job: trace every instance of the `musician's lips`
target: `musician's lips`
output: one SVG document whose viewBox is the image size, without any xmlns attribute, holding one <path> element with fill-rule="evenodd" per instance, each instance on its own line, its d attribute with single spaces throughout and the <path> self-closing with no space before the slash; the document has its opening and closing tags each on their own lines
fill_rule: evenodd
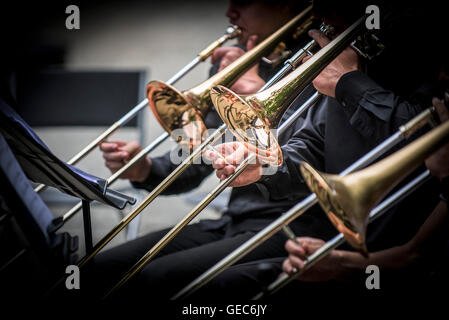
<svg viewBox="0 0 449 320">
<path fill-rule="evenodd" d="M 241 29 L 243 31 L 247 29 L 244 27 L 232 20 L 230 20 L 230 24 L 235 25 Z"/>
</svg>

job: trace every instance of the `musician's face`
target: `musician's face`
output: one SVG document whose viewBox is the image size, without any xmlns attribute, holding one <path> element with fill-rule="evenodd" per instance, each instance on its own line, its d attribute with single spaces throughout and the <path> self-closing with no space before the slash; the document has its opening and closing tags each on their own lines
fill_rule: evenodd
<svg viewBox="0 0 449 320">
<path fill-rule="evenodd" d="M 283 25 L 293 17 L 289 7 L 266 3 L 261 1 L 235 0 L 231 0 L 226 15 L 232 24 L 235 24 L 242 28 L 242 33 L 238 40 L 240 44 L 245 45 L 250 35 L 258 35 L 258 42 L 262 41 Z"/>
</svg>

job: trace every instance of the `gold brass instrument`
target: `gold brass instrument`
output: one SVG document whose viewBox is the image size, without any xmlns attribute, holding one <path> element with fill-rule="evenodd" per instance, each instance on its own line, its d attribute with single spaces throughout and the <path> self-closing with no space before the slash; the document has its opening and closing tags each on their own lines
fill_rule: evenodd
<svg viewBox="0 0 449 320">
<path fill-rule="evenodd" d="M 369 212 L 382 198 L 404 178 L 409 174 L 433 152 L 449 139 L 449 122 L 448 120 L 407 146 L 384 159 L 362 170 L 343 177 L 337 175 L 325 174 L 318 172 L 306 163 L 301 164 L 301 172 L 310 189 L 315 193 L 321 206 L 339 232 L 343 234 L 352 246 L 366 256 L 368 253 L 365 242 Z"/>
<path fill-rule="evenodd" d="M 276 110 L 272 109 L 270 115 L 277 121 L 272 123 L 277 127 L 282 115 L 290 103 L 303 88 L 329 63 L 344 49 L 345 49 L 360 31 L 363 19 L 359 20 L 310 59 L 282 80 L 268 89 L 260 91 L 261 92 L 249 97 L 253 97 L 258 95 L 266 97 L 266 101 L 259 100 L 259 105 L 263 105 L 265 101 L 267 105 L 276 105 Z M 190 221 L 209 203 L 220 193 L 250 165 L 256 156 L 253 152 L 238 167 L 232 175 L 223 181 L 205 198 L 192 211 L 186 215 L 184 219 L 173 228 L 130 269 L 121 280 L 108 294 L 108 295 L 115 291 L 139 271 L 147 263 Z M 225 113 L 223 109 L 232 109 L 235 102 L 234 97 L 240 98 L 228 89 L 221 87 L 219 88 L 227 91 L 220 91 L 215 87 L 211 93 L 211 97 L 218 113 L 221 117 Z M 288 120 L 278 130 L 282 131 L 292 122 Z M 243 116 L 248 115 L 251 111 L 246 106 L 242 112 Z M 316 92 L 311 98 L 314 103 L 319 95 Z M 228 101 L 226 95 L 230 91 L 232 94 Z M 225 98 L 221 97 L 221 92 L 225 92 Z M 251 123 L 247 123 L 245 128 L 251 127 Z M 241 108 L 240 104 L 235 108 Z M 228 103 L 232 104 L 228 108 Z"/>
<path fill-rule="evenodd" d="M 249 150 L 257 154 L 260 159 L 273 166 L 279 166 L 283 161 L 281 150 L 276 138 L 269 129 L 276 129 L 283 114 L 295 97 L 339 54 L 360 34 L 364 26 L 362 17 L 330 43 L 315 54 L 307 61 L 290 74 L 269 89 L 255 94 L 241 97 L 223 86 L 214 87 L 211 93 L 211 98 L 220 116 L 234 135 L 247 145 Z"/>
<path fill-rule="evenodd" d="M 86 156 L 101 143 L 111 136 L 114 132 L 127 123 L 142 110 L 148 104 L 148 100 L 144 99 L 121 118 L 91 142 L 82 150 L 66 162 L 71 165 L 74 165 Z M 196 58 L 195 58 L 167 81 L 167 83 L 174 84 L 201 62 L 205 61 L 213 52 L 218 47 L 222 45 L 229 40 L 236 38 L 241 33 L 241 29 L 234 25 L 227 27 L 225 34 L 210 44 L 198 54 Z M 39 193 L 47 187 L 43 184 L 39 184 L 34 190 Z M 163 139 L 169 138 L 167 134 Z"/>
<path fill-rule="evenodd" d="M 250 68 L 259 59 L 275 47 L 277 43 L 293 32 L 299 27 L 304 33 L 311 23 L 310 15 L 312 7 L 310 6 L 273 34 L 262 42 L 201 85 L 182 94 L 174 88 L 158 82 L 149 84 L 148 91 L 148 100 L 153 104 L 156 111 L 161 112 L 160 119 L 165 120 L 164 108 L 170 109 L 173 116 L 178 117 L 178 123 L 182 126 L 186 125 L 184 117 L 193 115 L 195 119 L 203 121 L 200 118 L 205 111 L 204 104 L 212 87 L 219 83 L 225 83 L 229 85 L 238 77 Z M 93 250 L 86 255 L 78 264 L 81 268 L 88 262 L 148 205 L 162 192 L 183 172 L 197 159 L 208 146 L 218 140 L 224 133 L 227 127 L 224 124 L 213 133 L 199 146 L 168 176 L 135 208 L 125 217 L 106 235 L 94 246 Z M 197 142 L 197 137 L 201 137 L 198 132 L 194 135 L 186 135 L 187 139 L 177 142 L 184 143 L 192 148 Z M 175 122 L 170 122 L 163 125 L 169 130 L 173 130 L 171 123 Z M 201 107 L 194 106 L 189 101 L 198 101 Z M 202 124 L 198 127 L 202 130 Z"/>
<path fill-rule="evenodd" d="M 324 258 L 339 246 L 345 242 L 344 234 L 340 233 L 334 237 L 313 253 L 304 260 L 304 267 L 290 274 L 283 274 L 280 276 L 266 288 L 266 290 L 253 297 L 253 300 L 258 300 L 268 295 L 274 294 L 286 285 L 304 273 L 317 263 Z M 369 215 L 369 223 L 380 217 L 392 207 L 408 196 L 429 179 L 431 175 L 429 169 L 424 172 L 415 178 L 393 194 L 383 201 L 372 210 Z M 296 240 L 295 234 L 293 237 Z"/>
<path fill-rule="evenodd" d="M 216 74 L 201 84 L 182 93 L 168 84 L 158 81 L 151 81 L 147 87 L 147 93 L 150 107 L 161 125 L 170 134 L 176 129 L 184 129 L 182 133 L 174 138 L 179 144 L 187 146 L 191 151 L 204 141 L 204 137 L 206 128 L 202 120 L 210 108 L 210 94 L 211 88 L 217 85 L 230 86 L 245 72 L 260 59 L 272 51 L 280 41 L 284 40 L 289 35 L 294 34 L 301 34 L 311 26 L 313 18 L 310 15 L 312 7 L 310 6 L 303 11 L 249 52 L 232 63 L 220 72 Z"/>
<path fill-rule="evenodd" d="M 112 293 L 117 290 L 132 277 L 136 274 L 157 254 L 194 218 L 216 197 L 246 169 L 256 157 L 253 153 L 239 165 L 231 176 L 221 182 L 201 201 L 187 214 L 162 238 L 134 265 L 126 273 L 117 285 L 115 285 L 107 295 L 108 296 Z M 317 92 L 305 102 L 303 106 L 294 112 L 282 125 L 279 129 L 281 133 L 283 129 L 287 128 L 312 105 L 316 102 L 318 96 Z M 227 161 L 222 155 L 223 160 Z"/>
<path fill-rule="evenodd" d="M 254 236 L 214 265 L 175 295 L 172 299 L 181 299 L 188 296 L 206 284 L 215 277 L 261 244 L 300 216 L 318 202 L 316 194 L 312 194 L 307 197 L 259 232 Z M 433 114 L 432 109 L 428 109 L 423 112 L 399 128 L 399 130 L 394 134 L 343 171 L 340 175 L 346 175 L 367 165 L 389 150 L 400 142 L 409 137 L 414 132 L 428 123 L 433 123 Z"/>
<path fill-rule="evenodd" d="M 195 59 L 194 59 L 175 75 L 167 81 L 167 84 L 172 85 L 180 79 L 202 61 L 206 60 L 213 52 L 218 47 L 222 45 L 227 41 L 236 37 L 241 33 L 241 29 L 236 26 L 231 26 L 226 29 L 226 34 L 212 43 L 205 49 L 200 52 Z M 166 131 L 148 145 L 116 172 L 107 179 L 108 186 L 115 182 L 119 177 L 162 143 L 170 136 L 171 131 Z M 141 103 L 130 111 L 115 124 L 113 125 L 114 131 L 108 130 L 99 137 L 80 153 L 81 154 L 85 155 L 112 134 L 115 130 L 127 123 L 133 117 L 148 104 L 148 99 L 144 99 Z M 54 222 L 54 232 L 61 227 L 81 209 L 83 203 L 79 202 L 62 216 Z M 159 115 L 154 113 L 155 117 L 159 120 Z M 193 121 L 191 125 L 192 126 L 196 125 Z M 76 161 L 82 159 L 77 157 Z M 35 190 L 38 192 L 43 189 Z"/>
<path fill-rule="evenodd" d="M 198 86 L 182 93 L 171 86 L 174 82 L 151 81 L 147 86 L 147 98 L 144 103 L 149 103 L 151 109 L 157 120 L 166 131 L 141 151 L 124 166 L 108 178 L 108 185 L 112 184 L 125 172 L 143 158 L 171 135 L 178 144 L 188 148 L 191 152 L 202 140 L 206 133 L 203 119 L 210 107 L 209 94 L 211 87 L 217 84 L 230 85 L 256 61 L 275 47 L 276 43 L 286 37 L 292 29 L 295 29 L 294 36 L 298 36 L 308 29 L 312 22 L 312 17 L 307 18 L 300 26 L 294 28 L 312 11 L 308 8 L 295 18 L 287 25 L 262 43 L 259 49 L 246 54 L 226 68 Z M 62 216 L 59 222 L 58 227 L 75 215 L 82 207 L 81 201 Z M 206 50 L 196 58 L 206 60 Z M 232 33 L 233 37 L 237 36 L 241 31 L 237 29 Z M 179 135 L 173 137 L 173 130 Z M 209 55 L 213 52 L 208 49 Z M 218 47 L 215 44 L 214 49 Z"/>
</svg>

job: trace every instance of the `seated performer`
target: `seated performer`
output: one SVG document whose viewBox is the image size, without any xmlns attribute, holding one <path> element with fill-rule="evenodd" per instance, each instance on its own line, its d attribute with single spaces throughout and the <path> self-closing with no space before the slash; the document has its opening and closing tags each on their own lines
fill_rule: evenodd
<svg viewBox="0 0 449 320">
<path fill-rule="evenodd" d="M 300 198 L 284 199 L 275 202 L 265 197 L 255 185 L 233 190 L 226 211 L 219 220 L 204 220 L 186 227 L 142 270 L 141 275 L 136 276 L 130 283 L 144 287 L 148 286 L 162 288 L 157 293 L 157 299 L 167 299 L 194 278 L 226 254 L 248 239 L 257 231 L 291 207 Z M 263 40 L 305 8 L 306 4 L 288 1 L 231 1 L 226 14 L 232 23 L 242 27 L 243 32 L 239 40 L 240 45 L 246 43 L 249 50 L 256 43 Z M 97 294 L 101 296 L 122 278 L 125 272 L 170 230 L 166 229 L 161 231 L 152 233 L 101 253 L 96 257 L 92 285 L 98 287 Z M 153 190 L 177 165 L 170 161 L 170 153 L 160 157 L 147 158 L 128 171 L 124 177 L 132 181 L 135 187 Z M 114 172 L 123 166 L 123 162 L 133 157 L 142 148 L 135 142 L 112 141 L 101 144 L 106 166 Z M 274 66 L 262 61 L 242 77 L 231 87 L 240 93 L 255 92 L 283 65 Z M 214 169 L 205 163 L 193 165 L 169 186 L 163 194 L 177 194 L 188 191 L 198 186 Z M 220 70 L 244 52 L 241 48 L 219 48 L 214 54 L 213 59 Z M 208 128 L 217 128 L 222 122 L 215 111 L 210 111 L 205 120 Z M 282 236 L 273 243 L 273 254 L 278 255 L 277 250 L 284 251 L 283 246 L 286 238 Z M 327 237 L 325 229 L 320 233 L 313 234 Z M 266 254 L 264 249 L 260 258 Z M 303 121 L 298 119 L 297 126 Z M 331 230 L 330 223 L 327 230 Z M 297 47 L 302 47 L 294 42 Z"/>
<path fill-rule="evenodd" d="M 269 195 L 270 199 L 284 199 L 303 192 L 304 184 L 299 169 L 300 161 L 306 161 L 319 170 L 330 173 L 339 173 L 396 131 L 400 125 L 430 105 L 435 81 L 437 80 L 441 57 L 437 57 L 430 63 L 415 64 L 417 56 L 409 55 L 400 62 L 393 59 L 415 43 L 406 37 L 396 38 L 395 43 L 390 42 L 396 33 L 413 15 L 402 14 L 399 25 L 391 28 L 385 43 L 387 52 L 370 62 L 361 61 L 353 50 L 348 48 L 323 70 L 313 82 L 316 89 L 324 95 L 308 112 L 302 126 L 295 128 L 288 141 L 282 147 L 284 162 L 275 175 L 262 176 L 262 163 L 253 164 L 233 182 L 232 187 L 257 185 Z M 367 244 L 370 251 L 379 250 L 406 242 L 419 228 L 438 202 L 436 181 L 430 181 L 418 190 L 416 196 L 407 200 L 393 208 L 381 218 L 369 225 Z M 197 296 L 206 297 L 214 293 L 216 299 L 229 297 L 251 298 L 259 292 L 266 283 L 262 283 L 258 268 L 260 261 L 248 262 L 251 252 L 237 264 L 224 271 L 203 288 L 197 292 Z M 241 144 L 233 142 L 218 146 L 228 163 L 239 164 L 247 154 L 241 150 Z M 228 164 L 212 152 L 208 152 L 208 156 L 212 158 L 217 177 L 224 179 L 234 172 L 236 166 Z M 320 216 L 324 213 L 310 210 L 289 225 L 294 229 L 300 225 L 305 226 L 314 215 Z M 271 281 L 275 280 L 282 266 L 282 258 L 264 259 L 272 266 Z M 310 34 L 322 47 L 331 41 L 323 34 L 313 30 Z M 412 79 L 405 79 L 405 70 L 412 66 L 419 76 Z M 394 8 L 390 12 L 381 7 L 381 12 L 395 13 Z M 301 230 L 301 234 L 311 234 L 310 230 Z M 418 214 L 408 217 L 411 210 Z M 407 225 L 402 224 L 407 215 Z M 263 248 L 270 239 L 260 245 Z M 389 70 L 395 70 L 394 77 Z"/>
<path fill-rule="evenodd" d="M 441 200 L 415 235 L 407 243 L 371 253 L 368 260 L 357 253 L 344 250 L 332 250 L 329 255 L 301 275 L 298 280 L 309 282 L 334 282 L 338 284 L 338 290 L 349 286 L 354 287 L 354 283 L 366 278 L 365 268 L 370 265 L 375 265 L 379 268 L 380 276 L 380 288 L 384 292 L 403 292 L 416 293 L 420 290 L 431 289 L 437 287 L 442 288 L 446 286 L 449 280 L 446 275 L 448 259 L 447 242 L 448 212 L 447 201 L 449 190 L 448 186 L 449 168 L 449 144 L 446 144 L 426 160 L 426 166 L 435 177 L 442 182 L 442 191 Z M 283 263 L 283 271 L 289 274 L 293 272 L 294 267 L 299 270 L 303 268 L 303 262 L 306 257 L 312 254 L 324 244 L 323 240 L 298 236 L 297 240 L 300 246 L 291 240 L 287 241 L 286 246 L 289 256 Z M 442 122 L 449 121 L 449 112 L 442 100 L 435 98 L 433 101 Z M 292 285 L 290 292 L 299 286 Z M 440 266 L 446 266 L 445 270 Z M 415 213 L 409 211 L 410 215 Z"/>
</svg>

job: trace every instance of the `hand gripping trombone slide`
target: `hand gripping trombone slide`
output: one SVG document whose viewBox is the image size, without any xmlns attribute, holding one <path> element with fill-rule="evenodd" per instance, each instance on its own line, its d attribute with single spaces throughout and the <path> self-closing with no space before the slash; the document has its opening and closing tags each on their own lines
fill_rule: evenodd
<svg viewBox="0 0 449 320">
<path fill-rule="evenodd" d="M 231 176 L 224 180 L 213 190 L 175 226 L 152 248 L 126 273 L 117 285 L 112 288 L 107 294 L 105 298 L 112 294 L 122 286 L 144 267 L 144 265 L 148 262 L 168 244 L 179 232 L 183 228 L 194 218 L 216 197 L 231 183 L 255 160 L 255 155 L 253 154 L 249 156 L 242 162 Z M 311 48 L 311 42 L 305 46 L 307 47 L 300 50 L 293 56 L 284 63 L 284 67 L 265 84 L 259 91 L 263 91 L 288 72 L 295 69 L 298 64 L 308 52 L 307 48 Z M 319 95 L 316 91 L 311 97 L 282 124 L 278 130 L 278 134 L 282 134 L 284 130 L 288 127 L 311 106 L 317 101 Z M 226 128 L 224 124 L 222 127 Z"/>
<path fill-rule="evenodd" d="M 188 296 L 206 284 L 215 277 L 272 236 L 291 222 L 296 219 L 318 202 L 318 200 L 315 194 L 311 194 L 299 203 L 259 232 L 253 237 L 213 266 L 208 270 L 175 295 L 172 299 L 181 299 Z M 414 132 L 429 122 L 433 121 L 433 113 L 431 109 L 427 109 L 404 125 L 400 127 L 398 131 L 379 145 L 342 172 L 340 175 L 346 175 L 365 166 L 373 161 L 400 142 L 407 138 Z"/>
<path fill-rule="evenodd" d="M 146 263 L 147 263 L 169 243 L 174 237 L 216 197 L 231 183 L 256 159 L 256 155 L 254 153 L 250 155 L 238 166 L 233 174 L 224 180 L 213 190 L 193 209 L 175 226 L 152 248 L 126 273 L 120 281 L 105 297 L 108 296 L 117 290 L 142 269 Z M 279 127 L 278 132 L 279 135 L 311 106 L 315 103 L 319 96 L 319 93 L 314 93 L 306 102 L 302 107 L 297 110 Z"/>
<path fill-rule="evenodd" d="M 182 136 L 175 139 L 181 145 L 188 144 L 191 151 L 197 145 L 197 137 L 203 137 L 205 126 L 202 120 L 210 107 L 209 98 L 211 88 L 216 84 L 230 85 L 260 57 L 270 51 L 278 41 L 290 33 L 292 29 L 296 28 L 295 35 L 299 36 L 312 24 L 312 16 L 297 27 L 311 11 L 310 6 L 268 39 L 229 66 L 201 84 L 182 93 L 171 86 L 172 82 L 151 81 L 147 88 L 148 97 L 145 104 L 149 103 L 154 115 L 166 132 L 142 150 L 124 166 L 108 178 L 108 185 L 112 184 L 124 173 L 169 137 L 175 129 L 194 128 L 194 132 L 186 135 L 188 139 Z M 81 209 L 82 205 L 81 201 L 54 223 L 56 230 Z M 212 53 L 211 48 L 216 48 L 216 44 L 207 48 L 195 60 L 206 59 L 206 52 Z M 303 58 L 307 52 L 302 52 L 300 56 L 293 57 L 287 61 L 294 67 L 293 63 Z M 233 32 L 239 34 L 240 28 Z M 310 49 L 309 45 L 306 50 Z"/>
<path fill-rule="evenodd" d="M 363 254 L 368 255 L 365 243 L 366 224 L 398 202 L 403 195 L 409 193 L 431 176 L 428 169 L 411 182 L 384 201 L 374 209 L 373 208 L 385 195 L 442 144 L 446 142 L 449 135 L 449 120 L 405 147 L 386 158 L 364 169 L 343 177 L 339 176 L 320 173 L 315 170 L 305 163 L 301 164 L 301 169 L 307 183 L 313 192 L 317 194 L 320 204 L 336 227 L 341 233 L 305 260 L 305 267 L 300 271 L 296 272 L 290 276 L 285 275 L 274 282 L 268 287 L 267 293 L 274 293 L 297 276 L 303 273 L 346 239 L 352 246 Z"/>
<path fill-rule="evenodd" d="M 275 293 L 308 270 L 319 261 L 324 258 L 334 249 L 335 249 L 346 241 L 343 233 L 339 233 L 339 234 L 327 242 L 315 252 L 306 258 L 304 262 L 304 267 L 300 270 L 295 271 L 291 274 L 284 274 L 268 286 L 265 292 L 261 292 L 252 299 L 254 300 L 258 300 L 264 297 Z M 381 216 L 389 209 L 401 201 L 415 190 L 430 178 L 430 173 L 428 169 L 403 187 L 374 208 L 369 215 L 369 221 L 370 223 Z"/>
<path fill-rule="evenodd" d="M 333 41 L 327 47 L 322 49 L 309 60 L 288 76 L 267 90 L 264 89 L 273 82 L 268 82 L 266 86 L 260 89 L 258 94 L 247 96 L 243 99 L 254 102 L 254 97 L 259 95 L 268 97 L 265 101 L 261 99 L 257 100 L 259 109 L 265 108 L 266 112 L 263 116 L 270 117 L 271 128 L 276 128 L 283 114 L 291 102 L 302 89 L 329 63 L 344 49 L 350 44 L 354 37 L 358 35 L 361 30 L 362 19 L 360 19 Z M 139 271 L 185 226 L 206 206 L 247 168 L 256 158 L 256 154 L 252 153 L 236 168 L 234 173 L 222 182 L 154 246 L 129 270 L 117 285 L 113 287 L 106 297 L 117 290 Z M 232 103 L 237 101 L 238 115 L 252 119 L 249 121 L 242 121 L 246 124 L 255 122 L 254 118 L 258 120 L 243 101 L 243 107 L 239 103 L 241 99 L 229 90 L 221 86 L 212 89 L 211 97 L 217 111 L 225 122 L 231 125 L 229 129 L 235 128 L 234 124 L 239 121 L 229 122 L 225 115 L 227 106 L 230 102 L 232 110 Z M 282 133 L 299 116 L 318 100 L 319 95 L 316 91 L 304 105 L 295 112 L 278 130 L 278 134 Z M 313 40 L 295 54 L 295 58 L 302 58 L 314 44 Z M 294 60 L 286 65 L 284 69 L 293 68 L 297 65 Z M 252 127 L 250 125 L 244 128 L 252 130 L 257 124 Z M 274 165 L 279 165 L 278 161 L 270 161 Z M 271 79 L 279 79 L 280 75 L 276 75 Z M 229 96 L 222 98 L 223 94 Z M 269 130 L 266 135 L 270 137 Z M 267 104 L 271 108 L 266 108 Z"/>
<path fill-rule="evenodd" d="M 312 10 L 310 6 L 298 15 L 272 35 L 235 61 L 200 86 L 189 91 L 187 95 L 189 96 L 195 92 L 201 91 L 201 94 L 195 94 L 196 97 L 200 97 L 202 101 L 208 98 L 203 92 L 209 92 L 212 87 L 218 84 L 223 83 L 229 84 L 250 67 L 260 58 L 274 48 L 276 44 L 299 27 L 301 32 L 305 32 L 312 21 L 308 16 Z M 77 265 L 82 268 L 87 263 L 128 224 L 139 214 L 183 172 L 197 159 L 201 156 L 203 150 L 209 145 L 217 141 L 224 133 L 226 129 L 226 125 L 222 125 L 200 145 L 168 176 L 151 192 L 147 196 L 136 208 L 120 221 L 118 225 L 102 238 L 94 247 Z M 175 90 L 169 87 L 168 101 L 176 93 L 175 98 L 183 101 L 190 106 L 190 103 L 186 102 L 186 97 Z M 159 86 L 150 82 L 149 87 L 149 95 L 155 94 L 152 88 Z M 166 99 L 168 95 L 164 95 L 161 100 Z M 158 109 L 157 105 L 153 110 Z"/>
<path fill-rule="evenodd" d="M 235 38 L 241 33 L 241 29 L 234 25 L 227 27 L 225 34 L 210 44 L 203 50 L 189 63 L 167 81 L 167 83 L 172 84 L 176 83 L 180 79 L 200 63 L 206 60 L 213 52 L 216 48 L 222 45 L 227 41 Z M 72 165 L 77 163 L 92 151 L 93 149 L 110 136 L 117 130 L 128 122 L 148 104 L 148 99 L 144 99 L 121 118 L 91 142 L 82 150 L 66 162 L 71 165 Z M 152 148 L 147 152 L 149 152 L 163 141 L 168 138 L 168 134 L 164 134 L 157 138 L 158 143 L 151 143 Z M 43 184 L 39 184 L 34 190 L 38 193 L 42 191 L 47 187 Z M 71 216 L 65 216 L 65 221 Z"/>
</svg>

